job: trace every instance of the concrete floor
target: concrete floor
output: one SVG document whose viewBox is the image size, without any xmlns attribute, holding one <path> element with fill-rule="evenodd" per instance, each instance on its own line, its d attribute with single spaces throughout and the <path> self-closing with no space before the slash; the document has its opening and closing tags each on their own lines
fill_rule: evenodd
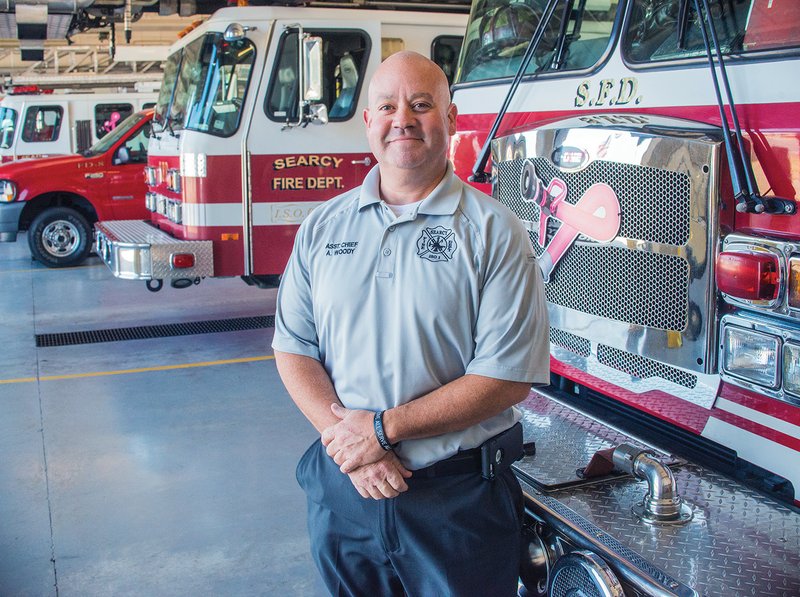
<svg viewBox="0 0 800 597">
<path fill-rule="evenodd" d="M 242 595 L 306 596 L 319 593 L 316 572 L 309 556 L 305 524 L 305 499 L 294 478 L 294 465 L 316 434 L 294 406 L 279 381 L 271 351 L 272 329 L 37 348 L 34 335 L 274 314 L 275 291 L 250 288 L 238 279 L 207 280 L 193 288 L 149 293 L 142 282 L 116 280 L 96 257 L 76 269 L 50 270 L 31 260 L 25 237 L 0 246 L 0 596 L 47 596 L 144 595 L 153 596 Z"/>
</svg>

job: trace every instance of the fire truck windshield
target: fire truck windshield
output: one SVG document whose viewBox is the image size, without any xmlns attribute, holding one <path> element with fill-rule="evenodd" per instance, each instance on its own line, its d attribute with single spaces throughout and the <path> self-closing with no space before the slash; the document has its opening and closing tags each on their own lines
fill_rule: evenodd
<svg viewBox="0 0 800 597">
<path fill-rule="evenodd" d="M 0 107 L 0 149 L 7 149 L 11 147 L 13 143 L 17 119 L 17 111 L 8 107 Z"/>
<path fill-rule="evenodd" d="M 547 5 L 548 0 L 477 0 L 473 5 L 456 83 L 488 80 L 515 76 Z M 616 21 L 622 18 L 618 0 L 559 0 L 551 17 L 545 25 L 543 35 L 525 74 L 586 70 L 598 64 L 607 53 Z M 634 0 L 629 2 L 621 44 L 622 54 L 627 62 L 641 64 L 690 59 L 702 60 L 706 57 L 693 0 Z M 731 2 L 711 2 L 711 13 L 723 53 L 736 57 L 768 52 L 785 52 L 800 47 L 800 2 L 775 4 L 753 0 L 731 0 Z M 684 23 L 680 23 L 682 8 L 686 8 Z"/>
<path fill-rule="evenodd" d="M 729 55 L 747 54 L 768 51 L 783 50 L 800 47 L 800 3 L 794 2 L 773 3 L 756 0 L 735 0 L 727 3 L 711 3 L 711 14 L 723 53 Z M 623 38 L 623 52 L 630 62 L 641 63 L 692 58 L 704 58 L 706 54 L 693 0 L 689 0 L 688 22 L 682 37 L 680 23 L 680 2 L 676 0 L 635 0 L 632 4 Z"/>
<path fill-rule="evenodd" d="M 124 120 L 109 133 L 91 147 L 83 152 L 84 156 L 89 157 L 104 153 L 118 141 L 122 138 L 144 118 L 145 118 L 145 112 L 138 112 L 133 114 Z"/>
<path fill-rule="evenodd" d="M 154 129 L 161 130 L 165 127 L 167 115 L 173 98 L 177 76 L 181 61 L 182 51 L 177 51 L 168 57 L 165 65 L 163 78 L 153 116 Z"/>
<path fill-rule="evenodd" d="M 177 79 L 177 85 L 169 113 L 168 123 L 175 129 L 185 128 L 220 136 L 230 136 L 237 130 L 245 97 L 250 79 L 251 68 L 256 54 L 255 47 L 250 40 L 224 41 L 221 33 L 209 33 L 186 46 Z"/>
<path fill-rule="evenodd" d="M 501 1 L 492 0 L 479 0 L 473 4 L 456 82 L 465 82 L 510 77 L 516 74 L 526 50 L 545 12 L 548 0 Z M 541 41 L 527 69 L 528 74 L 555 71 L 586 69 L 596 64 L 607 51 L 619 3 L 615 0 L 559 1 L 550 19 L 545 24 Z"/>
</svg>

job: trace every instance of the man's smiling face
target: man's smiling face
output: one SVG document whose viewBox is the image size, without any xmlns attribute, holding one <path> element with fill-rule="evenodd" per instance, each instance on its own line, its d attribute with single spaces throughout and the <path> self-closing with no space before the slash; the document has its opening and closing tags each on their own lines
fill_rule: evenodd
<svg viewBox="0 0 800 597">
<path fill-rule="evenodd" d="M 400 169 L 434 168 L 441 169 L 446 163 L 448 140 L 455 132 L 456 108 L 450 101 L 446 77 L 440 69 L 420 56 L 404 54 L 390 57 L 381 66 L 373 78 L 369 90 L 369 107 L 364 113 L 370 147 L 382 166 Z"/>
</svg>

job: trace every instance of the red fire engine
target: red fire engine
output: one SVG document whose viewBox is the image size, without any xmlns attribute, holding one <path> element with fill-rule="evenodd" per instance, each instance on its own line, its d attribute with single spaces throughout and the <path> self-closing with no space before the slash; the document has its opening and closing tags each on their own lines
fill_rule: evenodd
<svg viewBox="0 0 800 597">
<path fill-rule="evenodd" d="M 405 48 L 431 56 L 450 74 L 454 70 L 467 16 L 460 14 L 326 8 L 251 7 L 222 9 L 171 47 L 156 109 L 147 169 L 149 221 L 110 221 L 97 224 L 97 251 L 120 278 L 145 280 L 150 290 L 159 290 L 167 279 L 173 287 L 186 287 L 206 276 L 240 276 L 249 283 L 266 287 L 275 286 L 286 264 L 299 223 L 317 205 L 359 184 L 374 162 L 365 138 L 361 114 L 366 104 L 366 82 L 385 56 Z"/>
<path fill-rule="evenodd" d="M 800 270 L 800 217 L 797 206 L 800 170 L 800 2 L 784 0 L 474 0 L 454 87 L 459 131 L 450 148 L 456 171 L 509 206 L 528 227 L 545 279 L 550 318 L 552 386 L 522 404 L 526 437 L 536 442 L 536 453 L 515 465 L 526 492 L 526 550 L 522 575 L 524 595 L 800 595 Z"/>
</svg>

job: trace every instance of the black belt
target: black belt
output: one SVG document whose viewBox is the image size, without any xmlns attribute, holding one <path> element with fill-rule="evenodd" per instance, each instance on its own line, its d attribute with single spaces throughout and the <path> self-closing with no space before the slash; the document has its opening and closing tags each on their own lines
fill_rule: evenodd
<svg viewBox="0 0 800 597">
<path fill-rule="evenodd" d="M 432 478 L 449 475 L 473 473 L 480 473 L 485 479 L 492 480 L 497 472 L 507 469 L 516 461 L 522 458 L 525 453 L 533 454 L 531 443 L 528 448 L 523 443 L 523 432 L 521 423 L 517 422 L 510 428 L 487 440 L 479 447 L 457 452 L 455 455 L 413 472 L 413 477 L 422 478 Z"/>
<path fill-rule="evenodd" d="M 482 469 L 481 458 L 481 448 L 477 447 L 468 450 L 460 451 L 448 458 L 437 462 L 424 468 L 412 471 L 414 478 L 434 478 L 444 476 L 460 474 L 475 473 L 480 474 Z"/>
</svg>

